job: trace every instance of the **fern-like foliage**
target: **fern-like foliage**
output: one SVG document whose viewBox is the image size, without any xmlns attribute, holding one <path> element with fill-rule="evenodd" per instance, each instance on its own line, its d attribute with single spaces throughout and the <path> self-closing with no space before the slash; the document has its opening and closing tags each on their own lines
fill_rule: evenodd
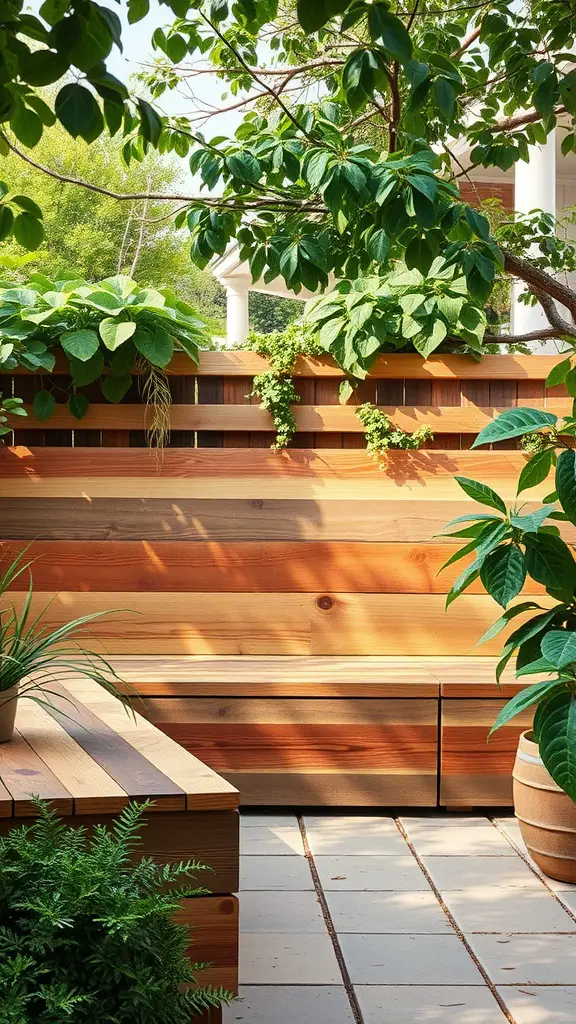
<svg viewBox="0 0 576 1024">
<path fill-rule="evenodd" d="M 0 843 L 0 1024 L 187 1024 L 209 1007 L 217 1007 L 233 998 L 224 989 L 196 986 L 196 973 L 207 965 L 191 963 L 188 955 L 190 936 L 188 928 L 173 921 L 182 893 L 193 897 L 206 891 L 192 882 L 201 865 L 193 861 L 172 865 L 157 865 L 150 858 L 134 859 L 147 804 L 124 809 L 111 829 L 98 825 L 90 838 L 83 827 L 66 827 L 48 806 L 38 801 L 38 816 L 33 825 L 13 829 Z"/>
</svg>

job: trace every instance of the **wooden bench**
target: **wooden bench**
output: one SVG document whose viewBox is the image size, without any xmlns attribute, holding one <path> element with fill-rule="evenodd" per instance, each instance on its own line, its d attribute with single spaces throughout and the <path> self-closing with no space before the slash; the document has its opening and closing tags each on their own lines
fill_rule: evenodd
<svg viewBox="0 0 576 1024">
<path fill-rule="evenodd" d="M 142 656 L 113 658 L 115 668 L 144 701 L 152 722 L 239 787 L 243 804 L 264 805 L 486 806 L 512 803 L 511 771 L 519 732 L 529 724 L 529 716 L 523 716 L 499 732 L 487 745 L 487 734 L 504 702 L 522 687 L 508 670 L 500 690 L 494 682 L 495 658 L 261 657 Z"/>
<path fill-rule="evenodd" d="M 198 874 L 198 882 L 211 890 L 211 895 L 183 900 L 179 918 L 191 928 L 191 960 L 203 960 L 213 965 L 202 975 L 201 981 L 236 991 L 238 980 L 238 865 L 238 793 L 233 786 L 138 714 L 129 714 L 119 701 L 90 680 L 78 679 L 57 687 L 65 716 L 24 699 L 19 702 L 14 739 L 0 746 L 0 835 L 30 819 L 34 812 L 31 794 L 50 801 L 67 823 L 88 825 L 109 822 L 129 801 L 154 800 L 143 831 L 142 852 L 165 864 L 193 857 L 213 870 Z M 207 1014 L 204 1024 L 216 1024 L 222 1019 L 220 1013 Z"/>
</svg>

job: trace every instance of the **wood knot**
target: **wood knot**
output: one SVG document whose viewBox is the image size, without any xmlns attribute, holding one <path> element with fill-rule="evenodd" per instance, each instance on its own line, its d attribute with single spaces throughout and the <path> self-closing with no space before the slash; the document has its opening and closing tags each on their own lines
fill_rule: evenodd
<svg viewBox="0 0 576 1024">
<path fill-rule="evenodd" d="M 234 903 L 231 899 L 227 899 L 222 901 L 219 905 L 219 912 L 223 914 L 228 915 L 233 914 L 234 910 Z"/>
<path fill-rule="evenodd" d="M 318 598 L 316 603 L 319 609 L 324 610 L 329 610 L 333 607 L 334 603 L 333 599 L 329 595 L 325 595 Z"/>
</svg>

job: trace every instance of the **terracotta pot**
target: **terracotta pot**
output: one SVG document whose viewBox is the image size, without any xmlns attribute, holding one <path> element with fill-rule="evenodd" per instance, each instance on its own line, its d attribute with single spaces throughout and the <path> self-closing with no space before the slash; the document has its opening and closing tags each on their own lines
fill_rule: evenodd
<svg viewBox="0 0 576 1024">
<path fill-rule="evenodd" d="M 569 882 L 576 882 L 576 804 L 554 781 L 540 759 L 538 746 L 526 732 L 521 735 L 513 771 L 515 812 L 519 822 L 522 836 L 531 856 L 543 872 L 553 878 Z"/>
<path fill-rule="evenodd" d="M 19 687 L 17 684 L 5 690 L 0 690 L 0 742 L 6 742 L 12 739 L 14 728 L 18 699 L 18 693 Z"/>
</svg>

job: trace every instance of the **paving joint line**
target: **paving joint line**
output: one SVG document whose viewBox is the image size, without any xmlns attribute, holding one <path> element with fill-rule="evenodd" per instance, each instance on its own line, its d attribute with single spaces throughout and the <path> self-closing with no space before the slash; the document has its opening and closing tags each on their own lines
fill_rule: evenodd
<svg viewBox="0 0 576 1024">
<path fill-rule="evenodd" d="M 494 998 L 509 1024 L 518 1024 L 510 1012 L 484 967 L 465 936 L 445 902 L 440 891 L 436 885 L 409 837 L 400 819 L 395 816 L 394 821 L 400 833 L 403 837 L 409 849 L 426 878 L 430 887 L 456 935 L 464 946 L 467 952 L 482 976 L 486 985 Z"/>
<path fill-rule="evenodd" d="M 489 817 L 488 819 L 496 829 L 506 840 L 522 860 L 529 868 L 542 884 L 544 888 L 556 901 L 576 924 L 576 913 L 563 902 L 559 894 L 549 884 L 547 879 L 534 865 L 526 854 L 516 844 L 512 838 L 500 824 L 496 818 Z"/>
<path fill-rule="evenodd" d="M 310 870 L 314 887 L 323 917 L 334 951 L 354 1020 L 354 1024 L 365 1024 L 345 960 L 335 927 L 333 923 L 323 888 L 308 841 L 303 815 L 297 814 L 297 820 L 303 844 L 305 856 Z"/>
</svg>

